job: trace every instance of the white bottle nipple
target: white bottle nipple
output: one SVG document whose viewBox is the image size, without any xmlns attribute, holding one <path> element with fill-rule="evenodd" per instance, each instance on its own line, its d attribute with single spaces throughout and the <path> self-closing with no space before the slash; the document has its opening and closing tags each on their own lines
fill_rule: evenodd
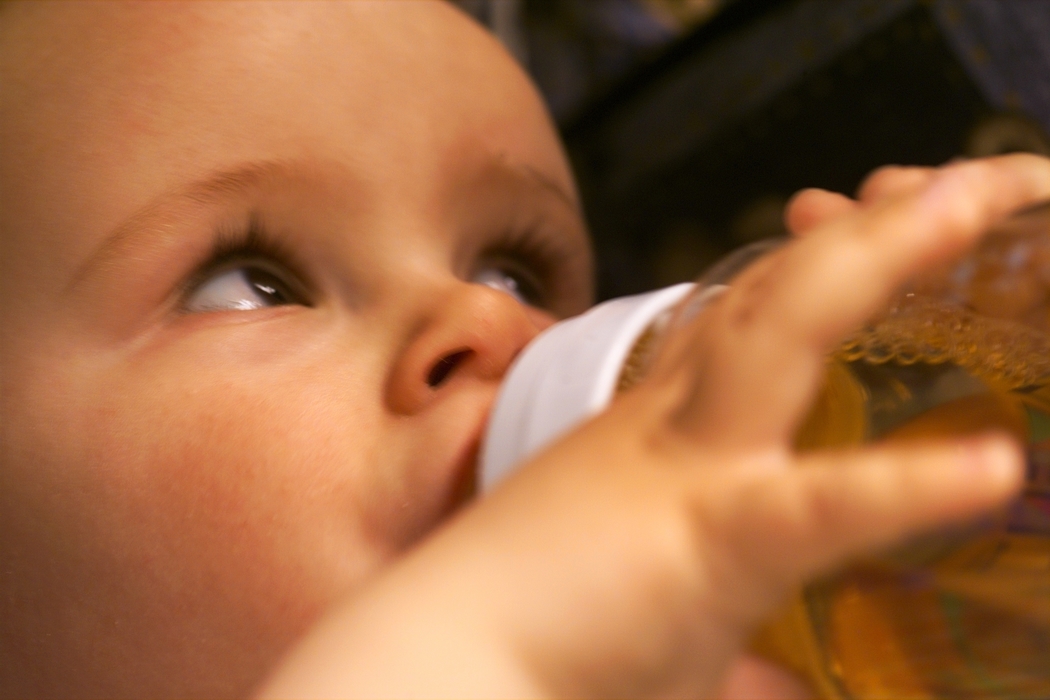
<svg viewBox="0 0 1050 700">
<path fill-rule="evenodd" d="M 482 492 L 488 490 L 528 456 L 604 408 L 612 400 L 624 362 L 639 337 L 661 313 L 673 307 L 696 286 L 686 283 L 644 294 L 610 300 L 580 315 L 552 326 L 526 347 L 513 364 L 501 389 L 489 422 L 481 453 L 479 483 Z"/>
</svg>

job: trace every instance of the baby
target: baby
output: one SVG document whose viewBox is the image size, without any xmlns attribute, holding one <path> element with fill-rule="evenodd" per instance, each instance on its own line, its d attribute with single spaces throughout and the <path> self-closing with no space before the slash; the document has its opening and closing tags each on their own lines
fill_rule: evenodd
<svg viewBox="0 0 1050 700">
<path fill-rule="evenodd" d="M 535 460 L 486 498 L 468 503 L 479 438 L 499 383 L 513 357 L 544 327 L 590 304 L 591 261 L 577 193 L 550 121 L 525 75 L 487 34 L 449 4 L 363 1 L 344 4 L 23 4 L 0 11 L 0 697 L 465 696 L 785 696 L 802 692 L 789 678 L 741 654 L 750 632 L 800 583 L 851 556 L 1002 503 L 1019 483 L 1019 455 L 1001 438 L 797 458 L 789 440 L 819 382 L 823 356 L 915 270 L 966 247 L 996 216 L 1050 195 L 1050 163 L 1023 155 L 933 169 L 888 168 L 871 177 L 856 199 L 814 190 L 798 195 L 786 215 L 799 240 L 753 268 L 663 353 L 650 379 Z"/>
</svg>

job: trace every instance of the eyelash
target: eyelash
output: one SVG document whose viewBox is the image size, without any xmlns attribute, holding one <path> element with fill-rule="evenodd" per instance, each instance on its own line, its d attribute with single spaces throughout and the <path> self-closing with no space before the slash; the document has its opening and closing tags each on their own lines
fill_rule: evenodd
<svg viewBox="0 0 1050 700">
<path fill-rule="evenodd" d="M 275 268 L 278 275 L 302 301 L 304 305 L 310 306 L 308 278 L 301 273 L 302 267 L 292 250 L 283 241 L 269 233 L 257 216 L 252 214 L 245 227 L 225 227 L 219 230 L 205 262 L 199 266 L 183 287 L 183 296 L 187 296 L 222 269 L 232 267 L 238 263 L 259 263 L 262 268 Z"/>
<path fill-rule="evenodd" d="M 301 271 L 305 268 L 299 263 L 293 250 L 266 229 L 257 215 L 252 214 L 249 218 L 246 226 L 219 229 L 206 260 L 183 286 L 183 297 L 188 296 L 219 271 L 241 263 L 260 263 L 266 267 L 276 268 L 275 272 L 287 283 L 306 306 L 311 306 L 308 279 Z M 527 302 L 539 308 L 550 309 L 556 294 L 556 283 L 561 271 L 559 262 L 564 255 L 562 250 L 540 231 L 532 227 L 505 230 L 493 241 L 483 248 L 474 265 L 475 270 L 485 265 L 503 265 L 505 273 L 522 277 L 529 290 Z"/>
<path fill-rule="evenodd" d="M 553 301 L 554 283 L 558 276 L 561 252 L 548 238 L 535 228 L 506 230 L 498 239 L 482 250 L 475 265 L 494 264 L 502 263 L 512 267 L 505 272 L 527 276 L 526 283 L 533 288 L 535 299 L 528 299 L 529 303 L 541 308 L 548 308 Z"/>
</svg>

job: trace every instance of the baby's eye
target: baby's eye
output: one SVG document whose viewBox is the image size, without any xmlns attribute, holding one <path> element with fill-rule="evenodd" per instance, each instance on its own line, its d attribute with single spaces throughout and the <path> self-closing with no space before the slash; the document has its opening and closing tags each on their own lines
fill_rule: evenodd
<svg viewBox="0 0 1050 700">
<path fill-rule="evenodd" d="M 220 270 L 206 277 L 189 292 L 184 303 L 184 310 L 191 312 L 204 312 L 230 310 L 249 310 L 274 306 L 305 303 L 301 296 L 292 291 L 292 286 L 277 275 L 265 269 L 258 264 L 245 263 Z"/>
<path fill-rule="evenodd" d="M 510 294 L 523 304 L 533 306 L 542 307 L 544 302 L 539 286 L 528 272 L 505 265 L 489 264 L 479 269 L 470 281 Z"/>
</svg>

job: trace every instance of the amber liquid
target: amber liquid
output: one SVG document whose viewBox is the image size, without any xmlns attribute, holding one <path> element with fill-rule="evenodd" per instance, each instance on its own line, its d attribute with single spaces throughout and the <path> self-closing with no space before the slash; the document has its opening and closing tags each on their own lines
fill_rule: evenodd
<svg viewBox="0 0 1050 700">
<path fill-rule="evenodd" d="M 830 698 L 1050 698 L 1050 345 L 1044 335 L 1021 324 L 980 317 L 922 300 L 852 337 L 829 362 L 824 388 L 796 439 L 799 450 L 940 438 L 997 430 L 1011 434 L 1028 447 L 1029 463 L 1024 494 L 1007 508 L 976 522 L 924 536 L 807 587 L 790 610 L 761 634 L 755 648 L 803 673 L 821 694 Z"/>
</svg>

